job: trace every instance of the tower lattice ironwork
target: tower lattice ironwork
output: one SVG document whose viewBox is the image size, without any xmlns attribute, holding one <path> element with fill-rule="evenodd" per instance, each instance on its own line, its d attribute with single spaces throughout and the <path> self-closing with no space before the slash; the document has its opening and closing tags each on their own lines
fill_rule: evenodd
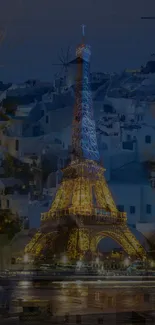
<svg viewBox="0 0 155 325">
<path fill-rule="evenodd" d="M 104 168 L 99 164 L 100 158 L 97 142 L 94 119 L 89 76 L 90 60 L 91 51 L 89 46 L 84 41 L 77 47 L 76 56 L 77 71 L 75 105 L 73 121 L 72 144 L 72 157 L 71 162 L 63 171 L 63 179 L 57 191 L 55 198 L 49 211 L 41 215 L 42 224 L 36 234 L 26 247 L 24 251 L 40 259 L 45 258 L 48 260 L 54 254 L 65 252 L 70 259 L 78 259 L 88 253 L 95 254 L 99 241 L 105 237 L 109 237 L 116 241 L 125 251 L 129 256 L 145 258 L 145 251 L 127 226 L 127 218 L 126 213 L 119 212 L 113 199 L 104 177 Z"/>
</svg>

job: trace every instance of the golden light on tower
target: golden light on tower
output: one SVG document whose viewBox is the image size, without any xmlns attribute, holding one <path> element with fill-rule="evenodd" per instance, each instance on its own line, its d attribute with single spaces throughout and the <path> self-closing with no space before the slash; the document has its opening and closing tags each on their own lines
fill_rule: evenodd
<svg viewBox="0 0 155 325">
<path fill-rule="evenodd" d="M 119 212 L 107 184 L 104 175 L 105 170 L 100 164 L 100 157 L 98 149 L 95 125 L 93 114 L 93 109 L 90 85 L 90 75 L 89 71 L 91 50 L 89 46 L 84 43 L 77 48 L 76 54 L 77 74 L 75 96 L 75 103 L 73 119 L 72 142 L 72 157 L 71 162 L 63 171 L 63 178 L 54 200 L 49 211 L 43 214 L 41 219 L 42 223 L 41 227 L 34 237 L 26 247 L 25 252 L 32 254 L 41 259 L 44 255 L 44 258 L 56 253 L 62 249 L 66 254 L 70 260 L 81 260 L 86 256 L 88 252 L 95 256 L 97 251 L 97 247 L 99 242 L 102 238 L 109 237 L 116 241 L 125 250 L 128 255 L 143 258 L 145 257 L 145 250 L 136 239 L 127 226 L 127 216 L 125 212 Z"/>
</svg>

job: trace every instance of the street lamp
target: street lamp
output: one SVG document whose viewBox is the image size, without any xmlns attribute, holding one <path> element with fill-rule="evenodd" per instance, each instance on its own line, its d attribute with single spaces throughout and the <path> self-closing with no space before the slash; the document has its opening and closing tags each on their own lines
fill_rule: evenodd
<svg viewBox="0 0 155 325">
<path fill-rule="evenodd" d="M 127 256 L 124 260 L 124 266 L 127 267 L 130 265 L 130 260 Z"/>
<path fill-rule="evenodd" d="M 150 263 L 150 267 L 154 268 L 155 266 L 155 262 L 152 260 L 148 261 L 150 262 L 149 265 Z"/>
<path fill-rule="evenodd" d="M 63 255 L 62 258 L 62 262 L 65 266 L 67 264 L 68 260 L 68 259 L 66 255 Z"/>
<path fill-rule="evenodd" d="M 25 254 L 24 257 L 24 262 L 25 264 L 29 262 L 29 258 L 28 254 Z"/>
<path fill-rule="evenodd" d="M 100 257 L 96 257 L 95 263 L 98 265 L 100 261 L 99 258 Z"/>
<path fill-rule="evenodd" d="M 77 268 L 77 269 L 81 269 L 81 268 L 83 264 L 81 260 L 79 260 L 79 262 L 78 260 L 76 264 Z"/>
</svg>

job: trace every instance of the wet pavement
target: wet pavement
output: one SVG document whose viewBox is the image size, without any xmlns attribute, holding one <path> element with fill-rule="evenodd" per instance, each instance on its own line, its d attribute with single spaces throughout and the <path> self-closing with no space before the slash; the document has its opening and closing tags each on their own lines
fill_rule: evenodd
<svg viewBox="0 0 155 325">
<path fill-rule="evenodd" d="M 47 300 L 51 302 L 53 315 L 51 320 L 45 319 L 52 324 L 61 324 L 65 323 L 65 315 L 70 314 L 66 323 L 71 324 L 77 324 L 78 322 L 77 315 L 81 315 L 81 324 L 97 324 L 101 323 L 106 324 L 117 324 L 115 323 L 129 324 L 133 324 L 131 313 L 137 312 L 140 318 L 140 322 L 135 322 L 138 324 L 150 324 L 155 324 L 155 320 L 149 316 L 144 316 L 149 310 L 149 314 L 155 310 L 155 284 L 141 281 L 137 282 L 128 281 L 126 282 L 116 281 L 112 283 L 107 281 L 106 282 L 100 281 L 64 281 L 62 282 L 25 280 L 27 279 L 14 282 L 7 292 L 8 294 L 12 312 L 20 312 L 21 308 L 17 306 L 18 304 L 18 300 Z M 1 319 L 0 324 L 23 324 L 16 318 L 12 318 L 10 319 Z M 32 322 L 29 318 L 24 324 L 40 324 L 44 322 L 42 321 Z"/>
<path fill-rule="evenodd" d="M 41 282 L 29 281 L 23 280 L 25 281 L 19 281 L 14 287 L 12 291 L 12 300 L 22 299 L 26 300 L 33 299 L 39 299 L 51 301 L 53 313 L 58 316 L 67 313 L 74 315 L 78 313 L 80 314 L 99 313 L 103 312 L 106 313 L 111 313 L 129 311 L 138 311 L 155 310 L 155 284 L 151 284 L 141 282 L 137 283 L 128 282 L 126 283 L 119 282 L 113 283 L 110 282 L 102 283 L 102 281 L 92 281 L 58 282 Z"/>
</svg>

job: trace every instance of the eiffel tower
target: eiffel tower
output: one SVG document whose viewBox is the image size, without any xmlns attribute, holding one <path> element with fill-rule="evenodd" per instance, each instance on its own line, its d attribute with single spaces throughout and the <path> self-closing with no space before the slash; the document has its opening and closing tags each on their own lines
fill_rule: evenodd
<svg viewBox="0 0 155 325">
<path fill-rule="evenodd" d="M 41 215 L 41 226 L 24 250 L 29 254 L 40 260 L 48 261 L 52 255 L 65 253 L 70 260 L 75 260 L 85 257 L 88 252 L 93 256 L 97 251 L 98 242 L 105 237 L 109 237 L 117 242 L 130 257 L 144 259 L 146 254 L 144 249 L 131 232 L 127 225 L 127 218 L 126 213 L 119 212 L 113 199 L 104 177 L 104 173 L 105 169 L 100 165 L 100 157 L 98 149 L 94 118 L 93 117 L 93 110 L 90 86 L 90 72 L 89 74 L 91 50 L 89 46 L 85 44 L 84 31 L 83 25 L 83 42 L 77 47 L 76 54 L 76 59 L 71 63 L 75 63 L 77 67 L 74 114 L 73 118 L 72 139 L 72 155 L 70 164 L 63 170 L 63 178 L 54 200 L 49 211 Z"/>
</svg>

